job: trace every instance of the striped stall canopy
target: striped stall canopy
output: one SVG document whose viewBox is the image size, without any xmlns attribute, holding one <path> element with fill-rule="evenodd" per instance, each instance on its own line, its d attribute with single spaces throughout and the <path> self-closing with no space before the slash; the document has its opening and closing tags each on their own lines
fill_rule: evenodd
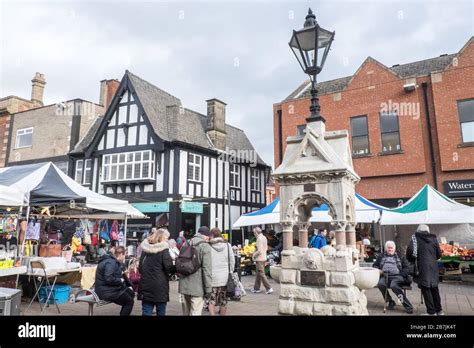
<svg viewBox="0 0 474 348">
<path fill-rule="evenodd" d="M 389 209 L 383 212 L 381 220 L 381 225 L 401 225 L 424 224 L 451 224 L 474 223 L 474 208 L 459 203 L 449 198 L 429 185 L 426 185 L 403 205 L 394 209 Z"/>
<path fill-rule="evenodd" d="M 257 225 L 270 224 L 280 224 L 280 201 L 278 197 L 271 203 L 262 209 L 242 215 L 240 217 L 233 226 L 234 228 Z M 387 209 L 368 200 L 356 193 L 356 214 L 357 222 L 365 223 L 378 222 L 380 218 L 381 211 Z M 332 218 L 329 214 L 329 207 L 325 204 L 323 204 L 319 207 L 312 208 L 312 217 L 310 218 L 310 222 L 331 222 Z"/>
</svg>

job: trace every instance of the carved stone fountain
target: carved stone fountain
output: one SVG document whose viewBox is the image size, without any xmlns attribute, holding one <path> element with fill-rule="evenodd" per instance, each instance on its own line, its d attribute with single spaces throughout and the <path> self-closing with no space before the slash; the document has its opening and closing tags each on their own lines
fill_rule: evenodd
<svg viewBox="0 0 474 348">
<path fill-rule="evenodd" d="M 280 187 L 280 217 L 283 230 L 284 246 L 282 254 L 282 265 L 280 276 L 281 288 L 278 313 L 294 315 L 367 315 L 367 300 L 363 290 L 375 286 L 379 278 L 378 270 L 363 270 L 359 269 L 358 252 L 355 247 L 355 185 L 360 179 L 353 169 L 347 130 L 326 131 L 324 121 L 318 120 L 313 122 L 308 122 L 305 135 L 289 137 L 283 162 L 275 171 L 274 178 Z M 323 203 L 327 205 L 336 230 L 336 248 L 328 246 L 321 249 L 307 249 L 309 221 L 313 207 L 319 206 Z M 298 226 L 299 246 L 293 246 L 293 226 Z"/>
</svg>

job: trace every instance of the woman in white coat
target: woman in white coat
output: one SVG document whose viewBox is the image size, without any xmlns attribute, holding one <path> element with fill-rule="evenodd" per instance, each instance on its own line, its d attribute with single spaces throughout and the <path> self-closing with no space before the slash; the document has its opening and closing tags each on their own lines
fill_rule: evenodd
<svg viewBox="0 0 474 348">
<path fill-rule="evenodd" d="M 219 315 L 225 315 L 227 311 L 227 299 L 226 287 L 229 275 L 229 270 L 233 273 L 235 265 L 235 259 L 231 245 L 222 237 L 221 231 L 217 228 L 213 228 L 211 231 L 212 237 L 209 241 L 209 245 L 211 246 L 212 268 L 212 291 L 208 307 L 210 315 L 216 315 L 216 307 L 219 307 Z"/>
</svg>

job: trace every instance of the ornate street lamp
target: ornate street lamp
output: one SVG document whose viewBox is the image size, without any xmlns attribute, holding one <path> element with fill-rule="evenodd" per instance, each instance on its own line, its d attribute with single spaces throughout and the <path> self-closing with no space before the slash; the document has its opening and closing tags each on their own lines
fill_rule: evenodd
<svg viewBox="0 0 474 348">
<path fill-rule="evenodd" d="M 331 32 L 319 26 L 311 9 L 309 9 L 306 18 L 303 29 L 296 31 L 295 29 L 289 44 L 299 63 L 304 72 L 310 76 L 311 84 L 311 104 L 310 108 L 311 114 L 306 120 L 308 122 L 321 121 L 325 122 L 325 120 L 320 114 L 320 108 L 318 96 L 318 91 L 316 87 L 316 77 L 322 70 L 332 42 L 336 32 Z"/>
</svg>

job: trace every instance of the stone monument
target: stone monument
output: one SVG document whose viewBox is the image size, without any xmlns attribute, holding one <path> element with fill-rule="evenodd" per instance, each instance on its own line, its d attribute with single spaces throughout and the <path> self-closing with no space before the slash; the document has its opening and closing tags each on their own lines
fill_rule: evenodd
<svg viewBox="0 0 474 348">
<path fill-rule="evenodd" d="M 320 108 L 317 93 L 316 76 L 322 69 L 335 34 L 320 27 L 313 12 L 309 9 L 303 29 L 294 32 L 289 44 L 303 69 L 311 77 L 311 114 L 306 120 L 307 125 L 305 134 L 287 138 L 286 149 L 282 163 L 274 172 L 273 177 L 280 187 L 280 220 L 283 230 L 282 266 L 279 278 L 281 285 L 279 305 L 279 313 L 297 315 L 328 315 L 367 314 L 367 300 L 363 290 L 375 286 L 379 278 L 378 270 L 372 269 L 360 270 L 355 237 L 355 185 L 360 179 L 353 168 L 349 139 L 347 130 L 325 131 L 325 118 L 320 115 Z M 320 249 L 308 248 L 308 227 L 313 208 L 318 207 L 323 203 L 327 205 L 336 230 L 336 249 L 329 246 Z M 298 231 L 299 246 L 293 246 L 293 235 L 295 225 Z"/>
</svg>

